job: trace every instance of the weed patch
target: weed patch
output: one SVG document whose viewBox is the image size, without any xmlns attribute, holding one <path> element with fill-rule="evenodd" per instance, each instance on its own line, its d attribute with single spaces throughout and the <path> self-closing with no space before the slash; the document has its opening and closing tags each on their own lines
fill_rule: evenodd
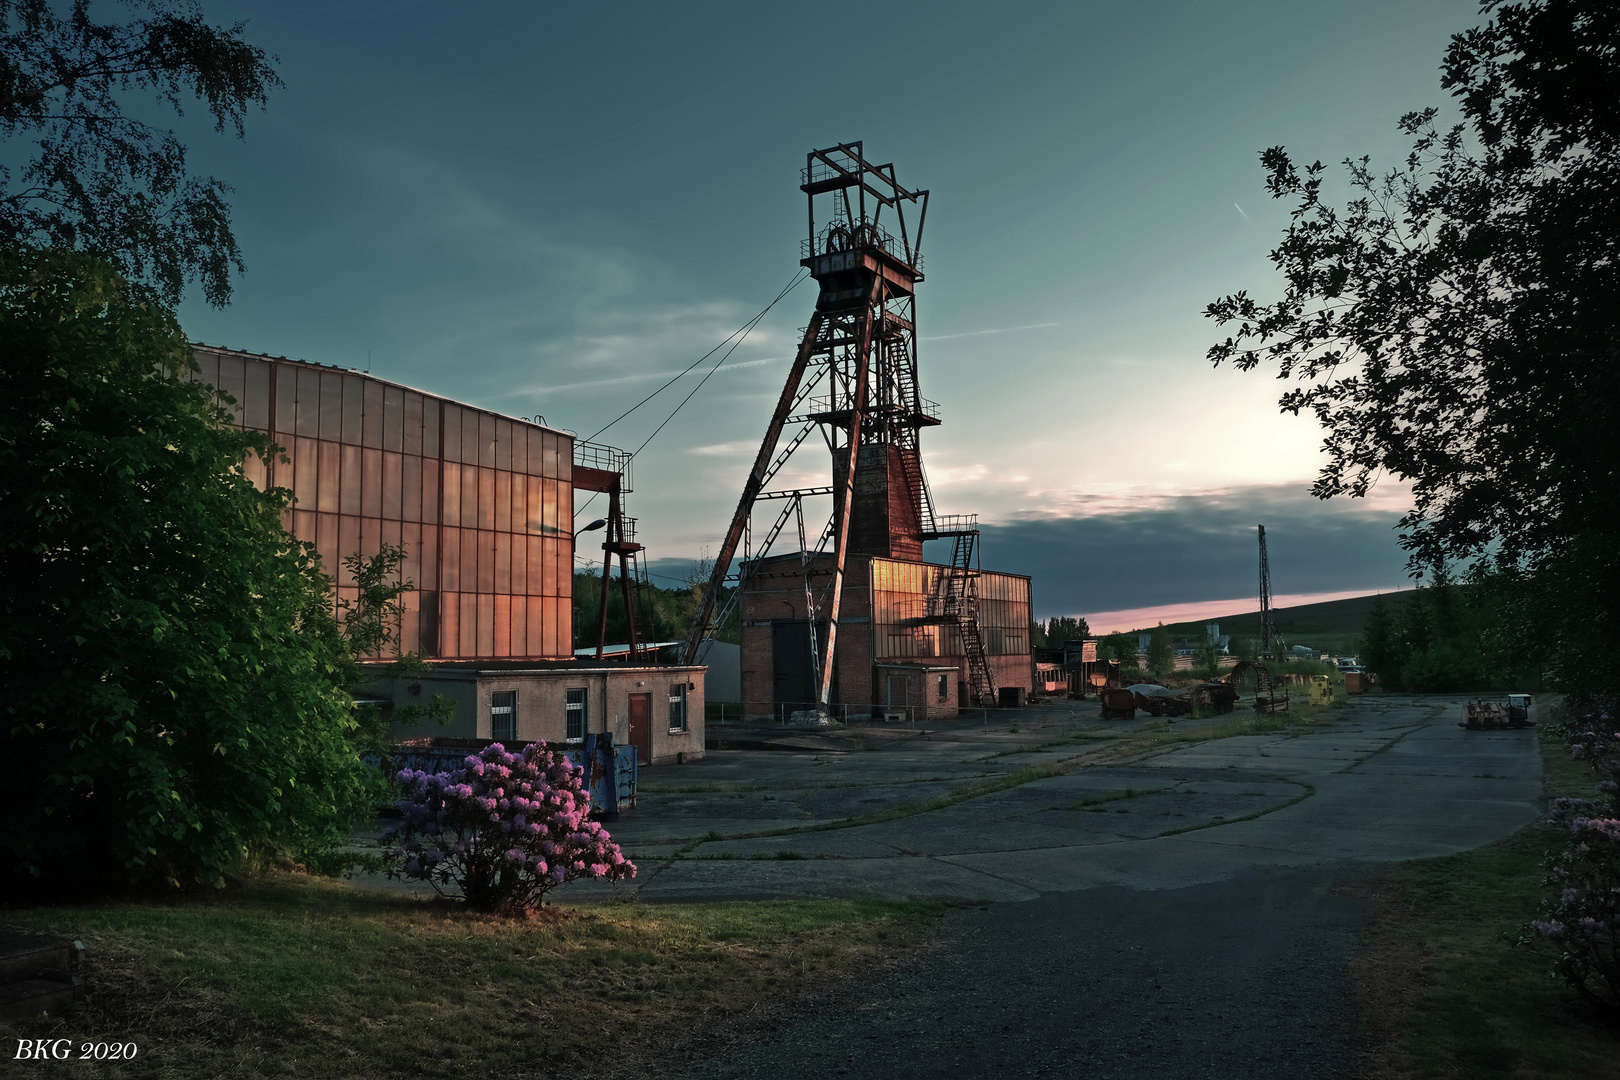
<svg viewBox="0 0 1620 1080">
<path fill-rule="evenodd" d="M 542 918 L 515 920 L 471 914 L 439 903 L 292 875 L 265 879 L 218 895 L 161 901 L 115 901 L 5 912 L 8 923 L 82 939 L 90 957 L 91 994 L 85 1005 L 62 1018 L 0 1026 L 6 1037 L 137 1042 L 135 1061 L 83 1063 L 98 1078 L 173 1076 L 380 1078 L 497 1073 L 531 1068 L 584 1070 L 610 1061 L 627 1039 L 642 1047 L 688 1030 L 696 1018 L 717 1019 L 806 990 L 849 969 L 884 961 L 925 938 L 940 906 L 872 901 L 822 901 L 680 905 L 595 904 L 549 909 Z M 76 1063 L 62 1062 L 60 1075 L 91 1075 Z"/>
</svg>

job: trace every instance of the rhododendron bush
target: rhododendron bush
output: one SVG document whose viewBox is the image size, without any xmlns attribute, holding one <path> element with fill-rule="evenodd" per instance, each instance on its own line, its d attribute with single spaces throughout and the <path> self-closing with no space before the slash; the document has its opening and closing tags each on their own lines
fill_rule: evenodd
<svg viewBox="0 0 1620 1080">
<path fill-rule="evenodd" d="M 1569 829 L 1569 845 L 1550 859 L 1548 883 L 1558 891 L 1544 902 L 1523 939 L 1552 954 L 1557 972 L 1588 999 L 1612 1011 L 1620 1012 L 1620 710 L 1611 696 L 1571 695 L 1564 703 L 1561 725 L 1573 755 L 1591 765 L 1597 776 L 1597 799 L 1561 798 L 1554 801 L 1552 821 Z"/>
<path fill-rule="evenodd" d="M 457 893 L 472 907 L 481 911 L 520 910 L 541 906 L 547 893 L 565 882 L 583 878 L 613 882 L 633 877 L 636 871 L 600 824 L 589 820 L 590 797 L 582 770 L 538 741 L 518 756 L 497 743 L 467 757 L 459 768 L 437 773 L 406 769 L 399 772 L 401 822 L 384 831 L 380 841 L 390 862 L 389 877 L 429 881 L 442 896 Z"/>
</svg>

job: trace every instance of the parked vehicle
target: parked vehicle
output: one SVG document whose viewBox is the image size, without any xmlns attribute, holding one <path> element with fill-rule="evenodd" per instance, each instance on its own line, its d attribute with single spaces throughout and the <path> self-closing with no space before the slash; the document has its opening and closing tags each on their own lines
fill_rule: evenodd
<svg viewBox="0 0 1620 1080">
<path fill-rule="evenodd" d="M 1464 707 L 1464 719 L 1458 726 L 1470 730 L 1495 730 L 1507 728 L 1520 729 L 1535 725 L 1529 718 L 1530 696 L 1521 694 L 1508 695 L 1508 703 L 1504 706 L 1501 702 L 1481 700 L 1469 702 Z"/>
</svg>

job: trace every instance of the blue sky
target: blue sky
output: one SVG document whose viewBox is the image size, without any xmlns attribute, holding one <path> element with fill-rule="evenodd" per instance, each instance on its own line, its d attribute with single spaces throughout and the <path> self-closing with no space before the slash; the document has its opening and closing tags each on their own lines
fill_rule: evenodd
<svg viewBox="0 0 1620 1080">
<path fill-rule="evenodd" d="M 805 215 L 796 177 L 806 149 L 858 138 L 907 185 L 932 189 L 919 317 L 922 393 L 942 404 L 945 425 L 924 433 L 925 458 L 941 511 L 981 513 L 987 567 L 1033 573 L 1043 616 L 1242 597 L 1253 593 L 1253 524 L 1267 522 L 1279 594 L 1399 587 L 1405 578 L 1392 527 L 1406 503 L 1398 485 L 1384 484 L 1366 504 L 1319 506 L 1307 495 L 1321 439 L 1311 420 L 1277 415 L 1278 384 L 1264 372 L 1211 371 L 1202 355 L 1218 334 L 1199 311 L 1222 292 L 1276 290 L 1267 255 L 1287 216 L 1265 197 L 1257 152 L 1280 143 L 1304 159 L 1367 155 L 1393 165 L 1405 152 L 1394 122 L 1403 111 L 1444 103 L 1437 70 L 1448 36 L 1479 21 L 1472 0 L 1317 2 L 512 4 L 300 3 L 207 3 L 214 20 L 247 19 L 249 38 L 279 56 L 285 84 L 239 142 L 185 125 L 194 167 L 233 183 L 236 226 L 248 265 L 229 309 L 187 304 L 181 318 L 194 340 L 348 366 L 589 435 L 750 318 L 794 276 Z M 788 295 L 637 460 L 632 505 L 653 558 L 670 571 L 717 544 L 814 296 L 809 284 Z M 601 438 L 633 449 L 666 417 L 691 383 L 685 379 Z M 802 456 L 803 478 L 825 483 L 826 456 Z"/>
</svg>

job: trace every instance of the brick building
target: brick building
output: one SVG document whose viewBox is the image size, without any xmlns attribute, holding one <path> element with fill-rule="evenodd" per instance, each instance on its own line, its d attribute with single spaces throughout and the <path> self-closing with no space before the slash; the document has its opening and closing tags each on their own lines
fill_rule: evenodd
<svg viewBox="0 0 1620 1080">
<path fill-rule="evenodd" d="M 929 616 L 950 575 L 950 566 L 852 552 L 846 564 L 836 653 L 833 701 L 839 714 L 864 717 L 900 714 L 919 720 L 954 716 L 971 702 L 969 661 L 958 622 Z M 742 687 L 745 717 L 778 718 L 814 707 L 816 667 L 807 618 L 807 580 L 810 596 L 825 593 L 832 576 L 832 555 L 794 553 L 754 561 L 747 570 L 742 601 Z M 1019 698 L 1031 688 L 1030 579 L 1024 576 L 982 571 L 977 575 L 979 628 L 992 684 L 1000 691 L 1015 689 Z M 825 642 L 826 625 L 818 622 L 817 646 Z"/>
</svg>

